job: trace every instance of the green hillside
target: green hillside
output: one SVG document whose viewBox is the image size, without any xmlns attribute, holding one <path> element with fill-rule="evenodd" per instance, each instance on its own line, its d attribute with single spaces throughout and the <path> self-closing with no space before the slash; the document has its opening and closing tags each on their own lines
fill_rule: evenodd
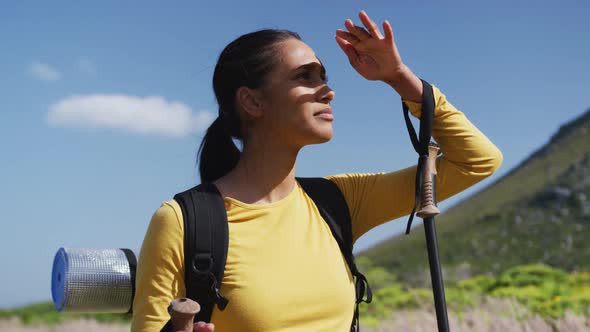
<svg viewBox="0 0 590 332">
<path fill-rule="evenodd" d="M 107 313 L 93 314 L 67 313 L 58 313 L 52 302 L 44 302 L 11 309 L 0 309 L 0 321 L 9 319 L 15 317 L 19 319 L 24 325 L 55 325 L 68 320 L 79 319 L 91 319 L 103 323 L 109 323 L 128 324 L 131 318 L 131 314 L 111 314 Z"/>
<path fill-rule="evenodd" d="M 581 116 L 562 126 L 549 142 L 507 174 L 485 189 L 456 205 L 437 218 L 439 249 L 446 279 L 450 282 L 470 276 L 485 273 L 497 273 L 515 265 L 534 263 L 542 263 L 568 270 L 590 270 L 590 247 L 587 243 L 590 233 L 590 109 Z M 360 254 L 365 266 L 380 266 L 397 275 L 401 280 L 415 284 L 429 284 L 423 227 L 416 227 L 409 236 L 400 235 L 382 243 Z"/>
</svg>

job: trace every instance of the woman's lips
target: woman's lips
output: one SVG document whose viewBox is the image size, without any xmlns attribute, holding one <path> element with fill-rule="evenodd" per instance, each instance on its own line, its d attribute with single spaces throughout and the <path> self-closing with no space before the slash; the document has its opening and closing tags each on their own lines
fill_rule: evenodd
<svg viewBox="0 0 590 332">
<path fill-rule="evenodd" d="M 314 113 L 314 116 L 317 117 L 321 118 L 325 120 L 332 121 L 334 120 L 334 117 L 331 109 L 327 109 Z"/>
</svg>

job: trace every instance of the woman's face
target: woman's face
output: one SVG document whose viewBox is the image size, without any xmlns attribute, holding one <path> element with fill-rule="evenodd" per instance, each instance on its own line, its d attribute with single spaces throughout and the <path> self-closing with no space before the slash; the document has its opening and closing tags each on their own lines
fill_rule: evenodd
<svg viewBox="0 0 590 332">
<path fill-rule="evenodd" d="M 333 135 L 333 129 L 332 124 L 334 120 L 330 103 L 336 95 L 327 85 L 325 69 L 311 48 L 303 42 L 293 38 L 282 42 L 277 47 L 277 56 L 281 59 L 267 78 L 262 91 L 262 115 L 258 124 L 265 133 L 271 135 L 266 137 L 292 148 L 299 149 L 305 145 L 322 143 L 331 139 Z"/>
</svg>

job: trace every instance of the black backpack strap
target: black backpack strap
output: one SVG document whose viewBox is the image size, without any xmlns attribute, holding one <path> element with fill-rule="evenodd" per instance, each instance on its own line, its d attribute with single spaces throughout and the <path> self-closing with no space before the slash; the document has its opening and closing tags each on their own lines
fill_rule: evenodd
<svg viewBox="0 0 590 332">
<path fill-rule="evenodd" d="M 229 239 L 227 217 L 223 200 L 220 193 L 213 184 L 205 183 L 173 196 L 181 208 L 184 220 L 184 243 L 186 296 L 198 302 L 202 310 L 195 316 L 195 321 L 201 321 L 210 322 L 212 312 L 215 304 L 222 311 L 229 301 L 219 293 L 223 277 L 227 256 L 227 251 Z"/>
<path fill-rule="evenodd" d="M 336 240 L 354 278 L 356 294 L 356 304 L 355 311 L 351 327 L 351 331 L 358 331 L 359 327 L 359 309 L 358 305 L 362 302 L 369 303 L 372 301 L 372 293 L 367 280 L 363 274 L 359 272 L 354 261 L 352 235 L 352 224 L 349 209 L 345 199 L 342 193 L 335 183 L 325 178 L 296 178 L 303 189 L 316 205 L 322 217 L 327 223 L 333 235 Z"/>
</svg>

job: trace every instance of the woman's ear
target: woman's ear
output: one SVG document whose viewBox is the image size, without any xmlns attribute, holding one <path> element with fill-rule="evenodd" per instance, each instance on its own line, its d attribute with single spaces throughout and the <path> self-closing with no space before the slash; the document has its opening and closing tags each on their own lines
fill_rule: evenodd
<svg viewBox="0 0 590 332">
<path fill-rule="evenodd" d="M 262 95 L 259 91 L 243 86 L 237 90 L 237 103 L 244 112 L 253 118 L 258 118 L 262 116 L 263 112 L 262 110 L 263 106 L 262 99 Z"/>
</svg>

